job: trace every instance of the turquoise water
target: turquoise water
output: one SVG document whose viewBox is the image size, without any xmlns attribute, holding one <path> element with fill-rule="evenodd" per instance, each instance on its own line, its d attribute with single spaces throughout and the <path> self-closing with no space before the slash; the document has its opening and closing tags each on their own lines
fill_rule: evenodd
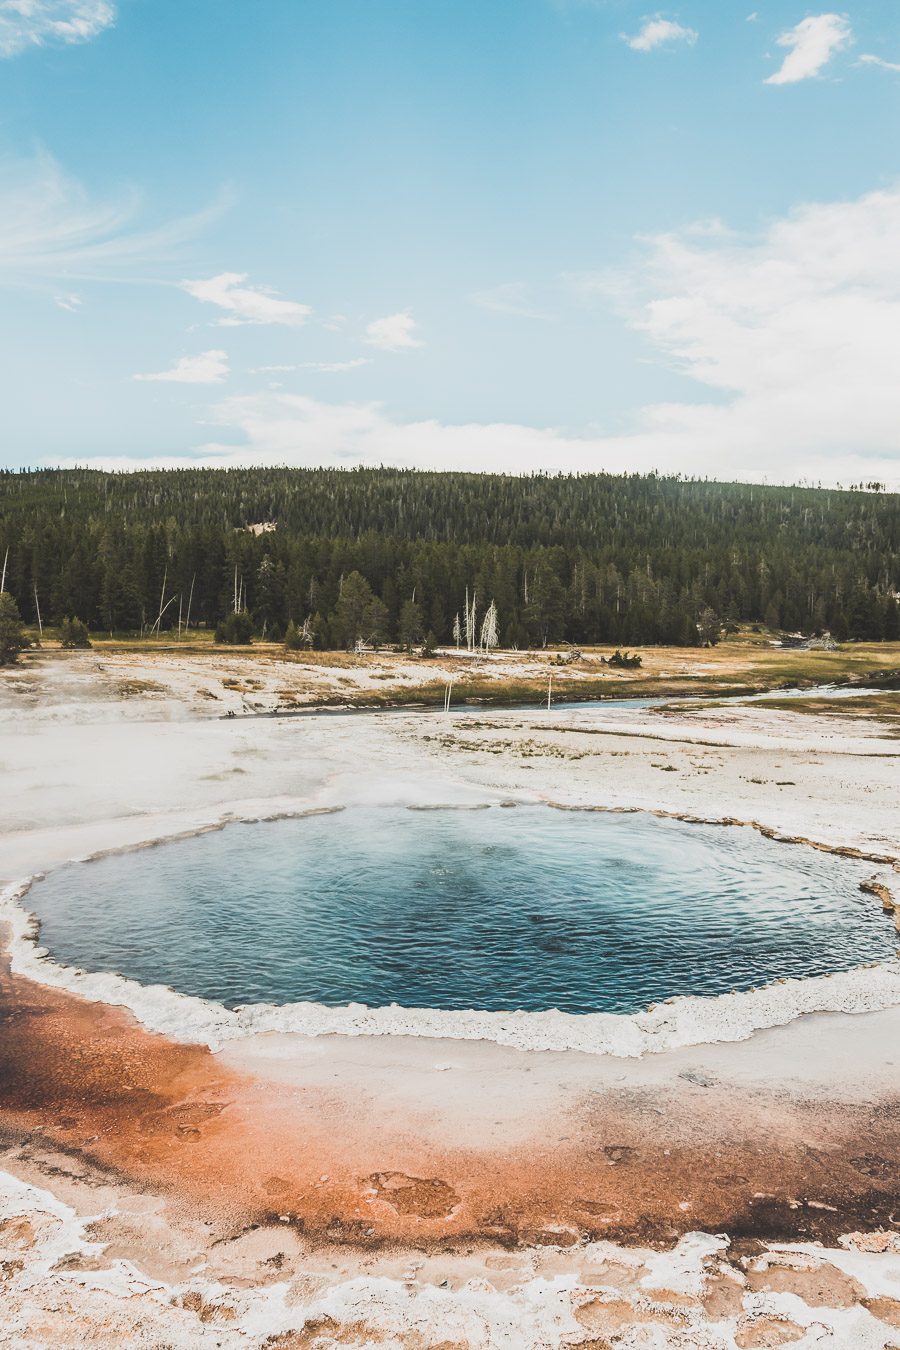
<svg viewBox="0 0 900 1350">
<path fill-rule="evenodd" d="M 692 825 L 641 814 L 568 813 L 540 807 L 462 811 L 371 807 L 293 820 L 230 826 L 221 831 L 60 869 L 34 886 L 28 900 L 42 921 L 41 940 L 58 960 L 94 971 L 109 970 L 233 1006 L 247 1002 L 394 1003 L 419 1007 L 631 1012 L 668 996 L 745 989 L 780 977 L 824 974 L 894 955 L 897 936 L 877 901 L 857 890 L 872 866 L 766 840 L 751 829 Z"/>
</svg>

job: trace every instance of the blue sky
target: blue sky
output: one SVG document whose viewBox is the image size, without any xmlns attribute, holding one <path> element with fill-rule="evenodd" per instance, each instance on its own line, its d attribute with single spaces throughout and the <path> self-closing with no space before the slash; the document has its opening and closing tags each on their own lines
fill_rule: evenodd
<svg viewBox="0 0 900 1350">
<path fill-rule="evenodd" d="M 837 12 L 776 0 L 758 5 L 699 0 L 658 11 L 624 0 L 0 0 L 0 378 L 5 416 L 0 463 L 394 463 L 480 469 L 644 469 L 792 481 L 899 480 L 900 447 L 900 3 L 871 0 Z"/>
</svg>

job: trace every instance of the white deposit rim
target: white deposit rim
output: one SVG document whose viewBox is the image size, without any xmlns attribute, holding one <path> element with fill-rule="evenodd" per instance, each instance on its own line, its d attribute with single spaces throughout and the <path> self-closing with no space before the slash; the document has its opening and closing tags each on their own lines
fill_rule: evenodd
<svg viewBox="0 0 900 1350">
<path fill-rule="evenodd" d="M 785 1025 L 800 1016 L 815 1013 L 865 1013 L 900 1006 L 900 959 L 872 964 L 829 975 L 779 981 L 759 988 L 709 997 L 690 995 L 670 999 L 633 1013 L 568 1013 L 553 1009 L 538 1011 L 500 1011 L 409 1008 L 396 1004 L 375 1008 L 356 1003 L 333 1007 L 317 1003 L 249 1004 L 234 1009 L 160 985 L 148 985 L 110 972 L 91 973 L 58 962 L 38 943 L 39 924 L 25 902 L 32 885 L 48 873 L 40 872 L 24 878 L 0 891 L 0 916 L 9 923 L 11 972 L 95 1002 L 128 1008 L 145 1028 L 179 1042 L 205 1044 L 215 1051 L 230 1041 L 267 1032 L 305 1036 L 410 1036 L 467 1041 L 484 1040 L 520 1050 L 571 1051 L 631 1058 L 681 1047 L 744 1040 L 758 1030 Z M 342 804 L 306 805 L 278 812 L 237 814 L 230 812 L 179 831 L 149 835 L 126 844 L 60 860 L 49 870 L 189 838 L 234 824 L 299 818 L 347 809 Z M 543 800 L 548 808 L 587 813 L 649 815 L 696 824 L 755 829 L 775 841 L 858 858 L 883 868 L 900 869 L 897 858 L 785 836 L 756 822 L 620 807 L 571 805 Z M 534 797 L 513 802 L 506 795 L 475 804 L 428 804 L 427 810 L 477 810 L 489 806 L 536 803 Z"/>
</svg>

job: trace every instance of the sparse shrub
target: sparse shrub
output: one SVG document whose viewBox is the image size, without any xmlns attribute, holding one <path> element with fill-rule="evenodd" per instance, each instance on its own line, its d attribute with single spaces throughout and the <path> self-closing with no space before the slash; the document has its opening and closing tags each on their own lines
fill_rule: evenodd
<svg viewBox="0 0 900 1350">
<path fill-rule="evenodd" d="M 215 642 L 220 644 L 237 645 L 246 645 L 250 643 L 253 635 L 253 623 L 250 615 L 246 610 L 229 612 L 218 624 L 215 631 Z"/>
<path fill-rule="evenodd" d="M 631 654 L 627 651 L 623 652 L 618 649 L 616 649 L 612 656 L 607 659 L 610 666 L 621 668 L 639 668 L 642 664 L 642 658 L 638 653 Z"/>
<path fill-rule="evenodd" d="M 61 646 L 66 649 L 85 649 L 91 647 L 88 628 L 85 623 L 75 616 L 64 618 L 59 630 L 59 635 Z"/>
</svg>

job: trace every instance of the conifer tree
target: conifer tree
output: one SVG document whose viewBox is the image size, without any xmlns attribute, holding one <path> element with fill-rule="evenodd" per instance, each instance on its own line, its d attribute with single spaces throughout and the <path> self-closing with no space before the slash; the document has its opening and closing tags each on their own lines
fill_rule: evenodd
<svg viewBox="0 0 900 1350">
<path fill-rule="evenodd" d="M 0 594 L 0 666 L 15 664 L 19 654 L 29 645 L 28 644 L 18 607 L 12 595 L 3 590 Z"/>
</svg>

